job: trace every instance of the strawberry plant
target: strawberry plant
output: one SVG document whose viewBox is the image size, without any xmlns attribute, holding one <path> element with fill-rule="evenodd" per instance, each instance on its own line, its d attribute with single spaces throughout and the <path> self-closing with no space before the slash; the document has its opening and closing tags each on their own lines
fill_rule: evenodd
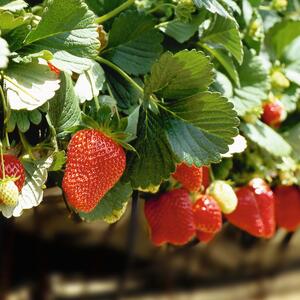
<svg viewBox="0 0 300 300">
<path fill-rule="evenodd" d="M 0 212 L 7 218 L 20 216 L 24 210 L 34 208 L 42 202 L 44 189 L 51 184 L 61 187 L 67 208 L 84 221 L 102 220 L 110 224 L 118 221 L 129 207 L 127 203 L 131 198 L 145 201 L 145 216 L 148 222 L 152 241 L 156 245 L 167 243 L 181 245 L 196 237 L 205 242 L 210 241 L 221 228 L 223 219 L 258 237 L 269 238 L 273 236 L 276 225 L 294 231 L 300 223 L 298 215 L 298 186 L 300 182 L 300 105 L 300 1 L 159 0 L 46 0 L 34 5 L 22 0 L 0 0 L 0 124 L 1 151 Z M 290 203 L 284 204 L 282 192 L 285 188 L 292 196 Z M 292 215 L 292 225 L 289 220 L 288 210 Z"/>
</svg>

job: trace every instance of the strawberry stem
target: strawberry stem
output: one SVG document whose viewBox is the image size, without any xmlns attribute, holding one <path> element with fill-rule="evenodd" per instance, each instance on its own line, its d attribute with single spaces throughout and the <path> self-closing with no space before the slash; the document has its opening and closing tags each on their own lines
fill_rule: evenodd
<svg viewBox="0 0 300 300">
<path fill-rule="evenodd" d="M 32 160 L 35 160 L 35 158 L 32 152 L 31 147 L 28 143 L 23 133 L 19 130 L 19 134 L 22 145 L 23 146 L 25 150 L 29 155 Z"/>
<path fill-rule="evenodd" d="M 117 15 L 124 10 L 128 8 L 133 4 L 134 4 L 134 0 L 128 0 L 121 5 L 116 8 L 108 13 L 100 17 L 96 18 L 95 22 L 98 24 L 101 24 Z"/>
<path fill-rule="evenodd" d="M 126 80 L 130 83 L 138 90 L 143 94 L 144 93 L 144 89 L 139 85 L 128 75 L 121 69 L 119 67 L 107 60 L 102 57 L 97 57 L 96 60 L 97 61 L 100 63 L 107 65 L 109 67 L 114 70 L 118 73 Z"/>
<path fill-rule="evenodd" d="M 0 140 L 0 157 L 1 161 L 2 175 L 2 179 L 6 178 L 5 177 L 5 168 L 4 163 L 3 150 L 2 143 Z"/>
</svg>

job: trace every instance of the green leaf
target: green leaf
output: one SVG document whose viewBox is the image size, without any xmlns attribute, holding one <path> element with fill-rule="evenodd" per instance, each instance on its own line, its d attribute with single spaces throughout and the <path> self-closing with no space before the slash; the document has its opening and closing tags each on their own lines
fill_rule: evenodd
<svg viewBox="0 0 300 300">
<path fill-rule="evenodd" d="M 121 111 L 128 113 L 132 112 L 139 104 L 140 99 L 143 97 L 142 93 L 138 90 L 130 83 L 117 73 L 110 69 L 106 69 L 105 73 L 107 82 L 111 90 L 114 97 L 117 101 L 118 107 Z M 137 83 L 141 85 L 143 83 L 137 78 L 133 78 Z"/>
<path fill-rule="evenodd" d="M 221 161 L 221 155 L 228 151 L 228 145 L 233 143 L 233 137 L 238 134 L 237 127 L 239 123 L 236 113 L 233 109 L 233 105 L 218 93 L 204 92 L 188 98 L 183 99 L 170 103 L 167 107 L 172 114 L 163 115 L 166 125 L 167 138 L 178 161 L 182 161 L 199 166 Z"/>
<path fill-rule="evenodd" d="M 102 55 L 120 67 L 129 74 L 137 75 L 148 73 L 152 64 L 159 56 L 162 51 L 161 41 L 162 43 L 162 35 L 158 30 L 154 28 L 155 23 L 150 16 L 146 16 L 133 11 L 129 11 L 121 14 L 118 18 L 115 19 L 110 32 L 107 49 L 102 52 Z"/>
<path fill-rule="evenodd" d="M 300 88 L 295 85 L 290 85 L 290 87 L 289 88 L 284 90 L 284 92 L 281 97 L 280 100 L 283 105 L 286 112 L 289 113 L 290 113 L 296 110 L 297 106 L 298 99 L 300 98 Z"/>
<path fill-rule="evenodd" d="M 61 170 L 64 165 L 66 161 L 66 154 L 64 150 L 56 152 L 55 151 L 52 155 L 53 157 L 53 161 L 49 169 L 49 171 L 57 171 Z"/>
<path fill-rule="evenodd" d="M 226 10 L 219 2 L 218 0 L 193 0 L 193 1 L 197 7 L 201 9 L 203 7 L 204 7 L 209 11 L 214 14 L 217 14 L 223 17 L 228 18 L 232 18 Z"/>
<path fill-rule="evenodd" d="M 37 109 L 29 112 L 28 111 L 29 119 L 32 123 L 36 125 L 40 124 L 40 123 L 42 120 L 42 116 L 41 112 Z"/>
<path fill-rule="evenodd" d="M 4 78 L 5 86 L 7 93 L 7 98 L 11 108 L 15 110 L 19 110 L 24 109 L 29 110 L 33 110 L 42 105 L 54 96 L 55 91 L 59 89 L 59 80 L 54 72 L 51 72 L 47 64 L 37 63 L 39 62 L 35 61 L 27 64 L 21 64 L 11 63 Z"/>
<path fill-rule="evenodd" d="M 237 72 L 236 68 L 231 57 L 229 57 L 225 50 L 215 47 L 214 47 L 211 45 L 201 44 L 201 46 L 214 56 L 222 65 L 227 72 L 228 74 L 237 86 L 240 86 L 239 76 Z"/>
<path fill-rule="evenodd" d="M 24 50 L 37 52 L 46 49 L 52 52 L 54 56 L 52 64 L 62 70 L 71 71 L 82 71 L 88 69 L 89 65 L 86 60 L 88 58 L 93 58 L 97 56 L 99 51 L 100 45 L 98 38 L 97 26 L 94 22 L 95 15 L 89 10 L 87 5 L 81 0 L 54 0 L 46 2 L 49 4 L 45 7 L 41 20 L 35 29 L 30 32 L 25 40 L 25 45 L 31 45 Z M 75 64 L 68 65 L 68 62 Z"/>
<path fill-rule="evenodd" d="M 275 131 L 270 127 L 259 120 L 255 124 L 245 123 L 241 124 L 240 129 L 244 133 L 246 137 L 271 154 L 278 157 L 284 156 L 288 156 L 291 152 L 291 148 L 289 144 Z"/>
<path fill-rule="evenodd" d="M 296 38 L 300 35 L 300 20 L 284 20 L 283 22 L 277 23 L 267 32 L 265 40 L 266 45 L 273 55 L 274 58 L 280 59 L 286 47 Z"/>
<path fill-rule="evenodd" d="M 21 0 L 13 0 L 15 1 L 9 0 L 0 0 L 0 11 L 3 10 L 12 11 L 10 12 L 15 12 L 23 9 L 27 7 L 28 5 L 25 1 Z"/>
<path fill-rule="evenodd" d="M 19 130 L 23 133 L 27 132 L 29 130 L 30 126 L 30 122 L 31 122 L 36 125 L 40 123 L 42 119 L 42 115 L 39 110 L 36 109 L 32 111 L 19 110 L 21 111 L 12 110 L 10 118 L 8 122 L 7 128 L 8 132 L 13 132 L 16 126 L 17 126 Z"/>
<path fill-rule="evenodd" d="M 50 101 L 49 116 L 52 124 L 55 128 L 58 134 L 69 128 L 79 124 L 81 116 L 81 111 L 79 105 L 79 100 L 75 93 L 71 77 L 65 73 L 61 73 L 61 86 L 60 90 L 56 93 L 55 97 Z"/>
<path fill-rule="evenodd" d="M 7 42 L 2 38 L 0 36 L 0 69 L 5 69 L 7 67 L 8 61 L 8 57 L 10 53 Z"/>
<path fill-rule="evenodd" d="M 264 66 L 261 58 L 257 56 L 252 52 L 245 49 L 245 53 L 244 60 L 242 65 L 237 67 L 238 72 L 240 80 L 240 87 L 234 88 L 234 96 L 230 100 L 233 102 L 235 110 L 237 111 L 240 116 L 242 116 L 261 105 L 261 102 L 267 98 L 267 93 L 269 86 L 268 73 Z"/>
<path fill-rule="evenodd" d="M 118 182 L 101 200 L 94 210 L 89 213 L 85 213 L 81 212 L 79 213 L 80 217 L 87 221 L 103 220 L 113 215 L 115 211 L 118 211 L 122 209 L 131 196 L 132 190 L 130 183 L 126 183 Z"/>
<path fill-rule="evenodd" d="M 220 93 L 224 96 L 228 98 L 232 97 L 233 93 L 233 87 L 231 82 L 228 78 L 227 76 L 220 72 L 216 72 L 216 76 L 215 81 L 211 86 L 211 89 Z"/>
<path fill-rule="evenodd" d="M 178 99 L 184 97 L 190 96 L 199 92 L 206 90 L 213 80 L 212 65 L 208 57 L 205 56 L 202 52 L 198 52 L 195 50 L 187 51 L 189 50 L 183 50 L 173 55 L 172 53 L 168 52 L 164 53 L 160 58 L 158 62 L 153 65 L 150 77 L 146 83 L 145 91 L 149 94 L 154 93 L 160 97 L 168 99 Z"/>
<path fill-rule="evenodd" d="M 291 146 L 292 147 L 294 156 L 297 161 L 299 161 L 300 153 L 300 123 L 298 123 L 286 132 L 284 133 L 284 137 Z"/>
<path fill-rule="evenodd" d="M 128 116 L 127 121 L 127 125 L 125 131 L 125 133 L 129 134 L 129 136 L 126 140 L 126 142 L 129 142 L 133 140 L 137 137 L 137 129 L 139 117 L 140 107 L 136 107 L 134 111 Z"/>
<path fill-rule="evenodd" d="M 200 41 L 205 43 L 212 44 L 224 47 L 228 51 L 235 57 L 237 61 L 241 64 L 243 60 L 243 47 L 240 34 L 239 32 L 238 25 L 235 20 L 219 16 L 216 16 L 212 22 L 207 30 L 203 32 L 202 36 L 200 37 Z"/>
<path fill-rule="evenodd" d="M 191 21 L 188 23 L 180 21 L 182 20 L 177 19 L 161 23 L 158 27 L 163 33 L 173 38 L 180 43 L 183 43 L 189 40 L 198 30 L 199 25 L 204 21 L 204 15 L 200 15 L 196 17 L 193 17 Z"/>
<path fill-rule="evenodd" d="M 164 129 L 164 124 L 162 118 L 150 111 L 145 111 L 141 108 L 139 117 L 137 138 L 133 146 L 136 149 L 137 153 L 129 153 L 127 164 L 126 178 L 131 180 L 131 183 L 134 189 L 140 188 L 145 189 L 151 186 L 157 186 L 164 180 L 169 178 L 170 174 L 175 171 L 175 163 L 173 160 L 173 154 L 166 136 Z"/>
<path fill-rule="evenodd" d="M 28 131 L 30 127 L 30 123 L 28 113 L 27 111 L 15 111 L 16 117 L 16 125 L 17 125 L 19 130 L 23 133 L 24 133 Z"/>
</svg>

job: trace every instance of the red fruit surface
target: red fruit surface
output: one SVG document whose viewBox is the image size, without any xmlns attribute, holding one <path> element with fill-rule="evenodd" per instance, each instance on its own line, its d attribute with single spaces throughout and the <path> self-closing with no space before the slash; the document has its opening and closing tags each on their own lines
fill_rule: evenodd
<svg viewBox="0 0 300 300">
<path fill-rule="evenodd" d="M 256 179 L 248 183 L 250 184 L 237 190 L 236 194 L 238 198 L 238 206 L 234 212 L 226 215 L 229 222 L 253 235 L 257 237 L 270 238 L 274 235 L 275 229 L 275 203 L 274 194 L 265 182 L 260 179 Z"/>
<path fill-rule="evenodd" d="M 263 108 L 263 112 L 262 117 L 263 122 L 271 126 L 275 127 L 279 127 L 281 123 L 285 113 L 284 110 L 284 108 L 280 101 L 274 101 L 276 102 L 271 102 L 264 104 Z"/>
<path fill-rule="evenodd" d="M 300 223 L 300 192 L 298 187 L 292 186 L 277 186 L 274 191 L 275 197 L 275 211 L 276 221 L 278 226 L 284 228 L 289 231 L 295 231 L 299 227 Z"/>
<path fill-rule="evenodd" d="M 212 239 L 213 240 L 216 234 L 214 233 L 209 233 L 197 230 L 196 235 L 199 240 L 200 241 L 205 243 L 209 243 Z"/>
<path fill-rule="evenodd" d="M 222 213 L 218 204 L 214 199 L 214 198 L 208 195 L 203 195 L 194 203 L 193 207 L 194 217 L 195 223 L 197 230 L 208 233 L 216 233 L 221 229 L 222 225 Z"/>
<path fill-rule="evenodd" d="M 184 163 L 180 163 L 182 164 L 177 165 L 176 171 L 172 175 L 177 181 L 181 183 L 184 188 L 191 192 L 196 192 L 200 190 L 202 182 L 202 168 L 200 167 L 201 168 L 194 166 L 195 165 L 190 166 Z"/>
<path fill-rule="evenodd" d="M 156 198 L 146 201 L 144 209 L 146 218 L 148 222 L 152 241 L 155 245 L 159 246 L 166 243 L 177 245 L 182 245 L 187 243 L 195 234 L 195 227 L 191 200 L 188 192 L 184 189 L 176 189 L 171 191 L 167 192 Z"/>
<path fill-rule="evenodd" d="M 205 189 L 209 186 L 211 182 L 210 177 L 210 167 L 206 166 L 203 166 L 202 169 L 202 185 L 204 188 Z"/>
<path fill-rule="evenodd" d="M 4 154 L 3 156 L 5 173 L 5 177 L 10 177 L 19 178 L 14 182 L 18 188 L 19 192 L 20 192 L 25 182 L 25 171 L 23 166 L 19 159 L 15 156 L 10 154 Z M 1 164 L 1 157 L 0 159 L 0 179 L 3 179 L 3 176 Z"/>
<path fill-rule="evenodd" d="M 126 157 L 123 148 L 110 138 L 98 130 L 92 129 L 85 129 L 77 132 L 72 138 L 68 146 L 67 157 L 67 163 L 62 186 L 65 193 L 70 204 L 79 211 L 88 212 L 92 211 L 106 193 L 113 187 L 123 174 L 126 166 Z"/>
<path fill-rule="evenodd" d="M 60 70 L 50 63 L 49 62 L 47 63 L 51 71 L 57 74 L 58 75 L 60 75 Z"/>
</svg>

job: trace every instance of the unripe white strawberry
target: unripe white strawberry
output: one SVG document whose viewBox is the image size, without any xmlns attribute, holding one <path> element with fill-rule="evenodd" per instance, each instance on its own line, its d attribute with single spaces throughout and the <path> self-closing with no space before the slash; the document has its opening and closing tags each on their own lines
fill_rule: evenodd
<svg viewBox="0 0 300 300">
<path fill-rule="evenodd" d="M 238 200 L 236 195 L 232 187 L 227 183 L 225 181 L 217 180 L 212 183 L 207 190 L 207 194 L 211 195 L 216 200 L 220 207 L 222 212 L 226 214 L 232 213 L 236 208 L 237 206 Z"/>
<path fill-rule="evenodd" d="M 11 180 L 7 180 L 9 181 L 4 181 L 0 182 L 0 203 L 3 203 L 4 205 L 11 206 L 16 206 L 18 202 L 19 192 L 17 185 Z"/>
</svg>

